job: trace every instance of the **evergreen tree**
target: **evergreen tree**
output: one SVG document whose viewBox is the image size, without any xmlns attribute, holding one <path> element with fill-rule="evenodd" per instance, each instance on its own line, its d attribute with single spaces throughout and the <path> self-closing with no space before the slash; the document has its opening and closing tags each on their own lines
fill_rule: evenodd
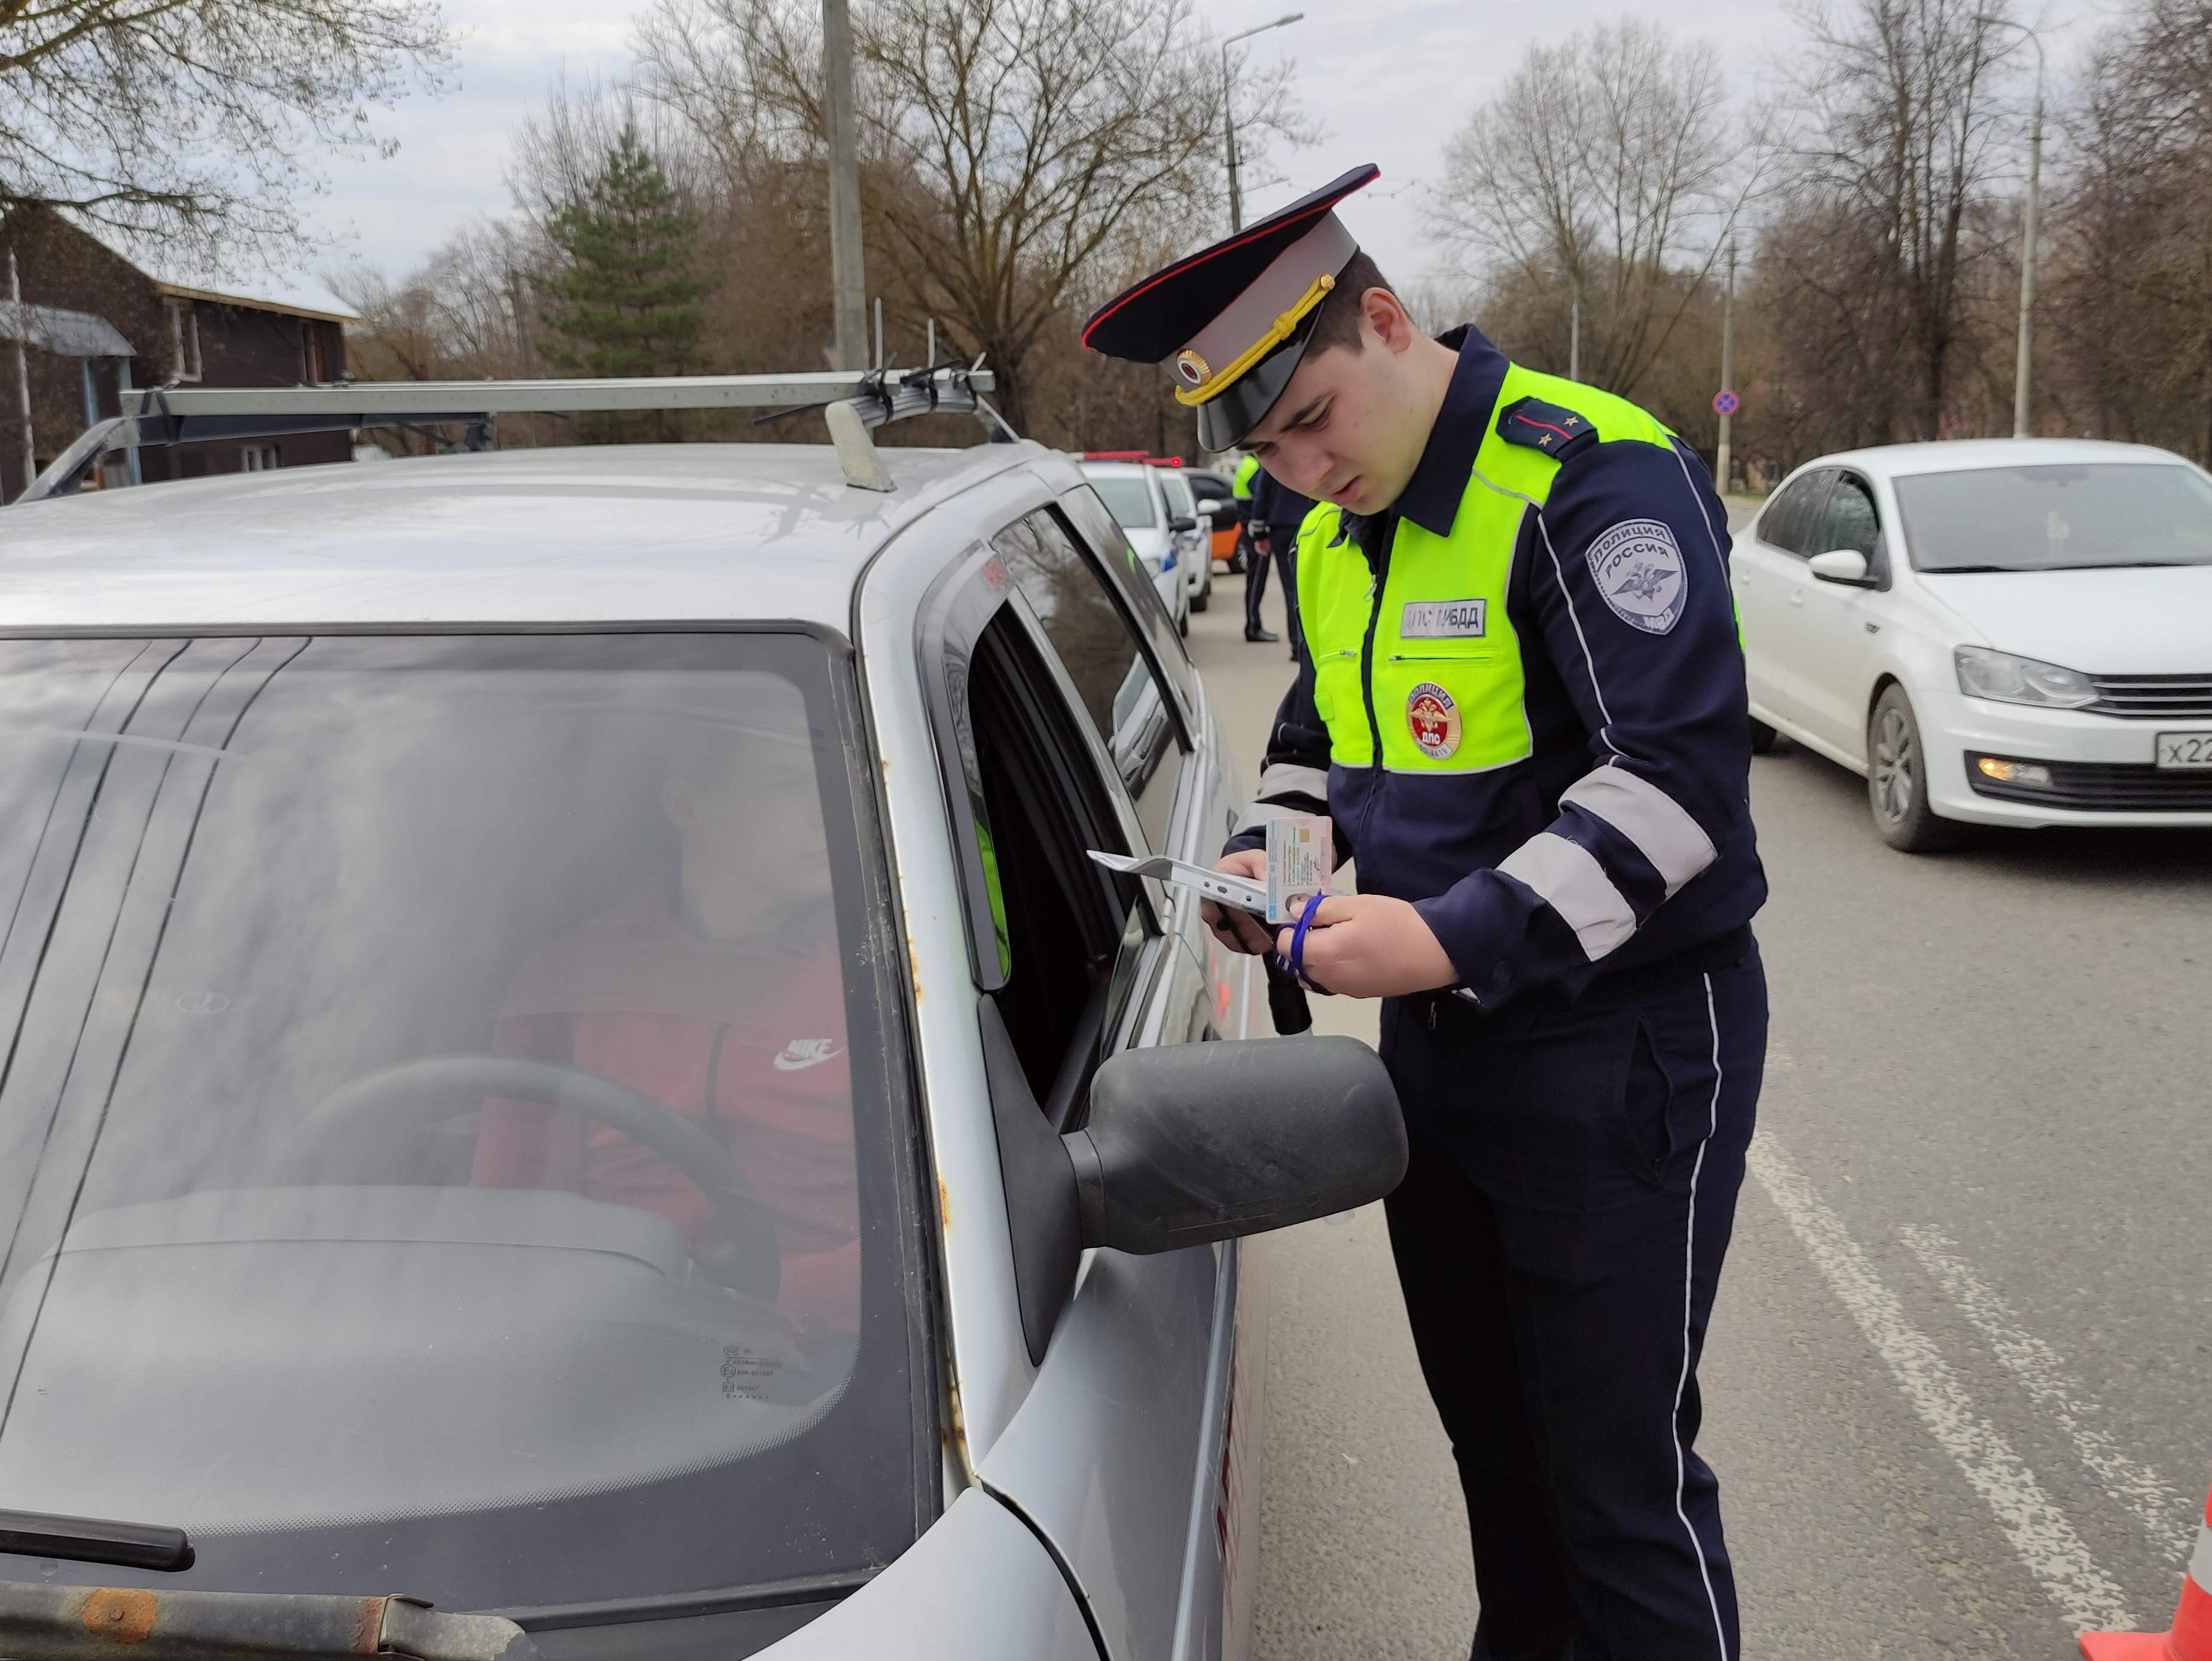
<svg viewBox="0 0 2212 1661">
<path fill-rule="evenodd" d="M 588 378 L 681 374 L 697 368 L 703 316 L 699 302 L 714 285 L 695 275 L 700 217 L 681 205 L 663 170 L 628 125 L 584 194 L 552 214 L 546 228 L 551 240 L 570 258 L 567 270 L 539 280 L 539 290 L 559 305 L 542 319 L 566 344 L 544 353 L 550 362 Z M 665 411 L 656 422 L 659 438 L 678 435 Z"/>
</svg>

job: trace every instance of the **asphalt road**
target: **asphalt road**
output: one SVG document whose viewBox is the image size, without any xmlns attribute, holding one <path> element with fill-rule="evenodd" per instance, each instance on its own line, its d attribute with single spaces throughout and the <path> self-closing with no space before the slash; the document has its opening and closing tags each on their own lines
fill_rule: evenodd
<svg viewBox="0 0 2212 1661">
<path fill-rule="evenodd" d="M 1757 922 L 1771 982 L 1774 1021 L 1760 1127 L 1702 1372 L 1709 1416 L 1701 1449 L 1719 1472 L 1752 1658 L 1975 1657 L 1979 1661 L 2064 1661 L 2081 1626 L 2168 1624 L 2212 1462 L 2212 835 L 2048 832 L 1988 836 L 1940 858 L 1893 854 L 1873 834 L 1858 779 L 1787 744 L 1753 766 L 1753 800 L 1773 896 Z M 1261 1661 L 1464 1657 L 1474 1608 L 1459 1493 L 1400 1311 L 1378 1208 L 1267 1238 L 1254 1255 L 1273 1293 L 1255 1655 Z M 1290 668 L 1283 650 L 1243 642 L 1238 578 L 1217 576 L 1214 607 L 1193 621 L 1192 646 L 1249 776 Z M 1321 1000 L 1320 1025 L 1373 1038 L 1373 1006 Z"/>
</svg>

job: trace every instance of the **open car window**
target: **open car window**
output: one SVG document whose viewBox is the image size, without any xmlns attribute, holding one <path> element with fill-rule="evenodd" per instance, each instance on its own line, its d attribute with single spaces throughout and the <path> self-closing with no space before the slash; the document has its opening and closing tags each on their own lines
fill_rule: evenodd
<svg viewBox="0 0 2212 1661">
<path fill-rule="evenodd" d="M 1108 788 L 1094 769 L 1076 721 L 1013 607 L 1000 608 L 975 644 L 965 690 L 985 818 L 980 826 L 992 847 L 993 910 L 1003 921 L 1006 975 L 994 996 L 1036 1100 L 1059 1129 L 1072 1128 L 1108 1038 L 1118 1024 L 1155 930 L 1134 880 L 1109 874 L 1086 856 L 1090 849 L 1116 850 L 1121 843 Z"/>
<path fill-rule="evenodd" d="M 936 1444 L 917 1436 L 890 1063 L 871 899 L 830 651 L 799 634 L 629 634 L 0 643 L 0 879 L 42 943 L 0 943 L 0 1008 L 16 1051 L 0 1096 L 1 1495 L 14 1507 L 183 1526 L 198 1548 L 187 1588 L 414 1594 L 457 1609 L 591 1606 L 802 1580 L 854 1584 L 912 1541 Z M 64 1563 L 45 1578 L 100 1585 L 113 1570 Z M 39 1579 L 31 1564 L 0 1559 L 0 1578 Z"/>
</svg>

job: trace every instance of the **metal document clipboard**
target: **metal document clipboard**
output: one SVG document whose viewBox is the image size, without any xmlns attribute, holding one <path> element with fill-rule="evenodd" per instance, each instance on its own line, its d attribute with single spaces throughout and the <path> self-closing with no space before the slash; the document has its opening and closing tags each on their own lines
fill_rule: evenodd
<svg viewBox="0 0 2212 1661">
<path fill-rule="evenodd" d="M 1264 918 L 1268 911 L 1266 885 L 1165 856 L 1143 858 L 1086 850 L 1090 858 L 1105 868 L 1121 874 L 1152 878 L 1221 904 Z"/>
</svg>

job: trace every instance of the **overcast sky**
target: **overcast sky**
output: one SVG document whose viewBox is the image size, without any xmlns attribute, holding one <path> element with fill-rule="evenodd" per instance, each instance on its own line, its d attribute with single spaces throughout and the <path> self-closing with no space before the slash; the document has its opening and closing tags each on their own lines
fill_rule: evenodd
<svg viewBox="0 0 2212 1661">
<path fill-rule="evenodd" d="M 1749 90 L 1794 36 L 1776 0 L 1633 0 L 1606 6 L 1529 4 L 1527 0 L 1305 0 L 1304 19 L 1250 41 L 1255 64 L 1280 54 L 1294 58 L 1305 107 L 1328 128 L 1322 143 L 1269 158 L 1279 182 L 1248 191 L 1248 217 L 1281 204 L 1363 161 L 1379 163 L 1383 178 L 1346 210 L 1356 236 L 1400 282 L 1412 282 L 1431 268 L 1435 255 L 1421 237 L 1421 192 L 1436 179 L 1443 144 L 1472 106 L 1500 84 L 1528 44 L 1628 14 L 1655 19 L 1682 38 L 1705 38 L 1720 51 L 1735 92 Z M 398 274 L 444 238 L 468 215 L 509 206 L 503 179 L 507 131 L 564 70 L 572 78 L 620 76 L 626 65 L 630 15 L 623 0 L 445 0 L 447 19 L 463 33 L 452 88 L 436 100 L 417 97 L 381 118 L 381 129 L 401 142 L 393 159 L 333 163 L 330 192 L 313 216 L 322 229 L 349 238 L 356 254 Z M 1200 0 L 1203 15 L 1224 35 L 1283 14 L 1285 0 Z"/>
</svg>

